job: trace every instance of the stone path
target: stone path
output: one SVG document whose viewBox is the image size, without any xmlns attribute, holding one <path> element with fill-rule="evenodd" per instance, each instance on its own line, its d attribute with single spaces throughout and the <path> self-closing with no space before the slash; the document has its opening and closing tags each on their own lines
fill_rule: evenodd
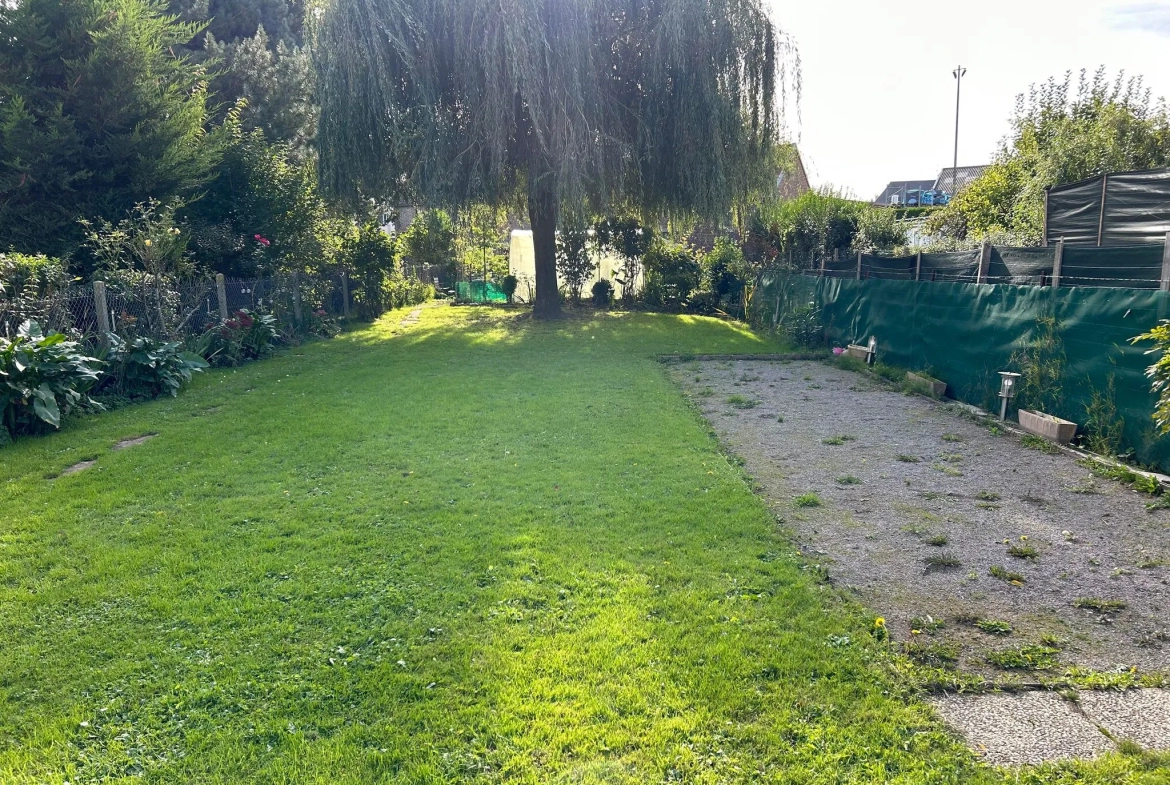
<svg viewBox="0 0 1170 785">
<path fill-rule="evenodd" d="M 964 736 L 970 746 L 990 764 L 1005 766 L 1029 764 L 1076 758 L 1087 759 L 1115 749 L 1120 742 L 1130 740 L 1148 749 L 1170 750 L 1170 689 L 1141 689 L 1122 692 L 1090 691 L 1079 692 L 1075 701 L 1050 692 L 939 697 L 932 702 L 942 719 Z"/>
<path fill-rule="evenodd" d="M 421 315 L 422 309 L 414 309 L 400 322 L 401 326 L 406 327 L 412 326 L 418 324 Z"/>
</svg>

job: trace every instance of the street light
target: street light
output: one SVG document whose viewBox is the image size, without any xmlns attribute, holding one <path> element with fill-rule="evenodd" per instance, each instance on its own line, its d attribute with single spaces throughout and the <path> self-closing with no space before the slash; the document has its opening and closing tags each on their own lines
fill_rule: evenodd
<svg viewBox="0 0 1170 785">
<path fill-rule="evenodd" d="M 952 72 L 956 82 L 956 112 L 955 131 L 954 154 L 952 176 L 952 198 L 957 195 L 957 155 L 959 131 L 959 111 L 960 101 L 961 79 L 965 74 L 967 69 L 960 65 Z"/>
<path fill-rule="evenodd" d="M 1000 417 L 1001 421 L 1005 421 L 1008 403 L 1010 399 L 1014 397 L 1015 393 L 1017 380 L 1021 378 L 1021 374 L 1012 372 L 1002 371 L 998 373 L 1001 377 L 1001 385 L 999 393 L 1001 400 L 1001 410 Z"/>
</svg>

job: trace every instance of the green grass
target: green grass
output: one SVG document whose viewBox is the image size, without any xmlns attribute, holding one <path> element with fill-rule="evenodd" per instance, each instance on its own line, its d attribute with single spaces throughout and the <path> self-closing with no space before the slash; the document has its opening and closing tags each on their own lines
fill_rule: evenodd
<svg viewBox="0 0 1170 785">
<path fill-rule="evenodd" d="M 985 658 L 989 663 L 1001 669 L 1010 670 L 1047 670 L 1055 667 L 1058 663 L 1059 650 L 1048 646 L 1029 644 L 1000 651 L 988 653 Z"/>
<path fill-rule="evenodd" d="M 400 312 L 377 325 L 240 369 L 208 372 L 181 396 L 71 423 L 59 434 L 3 449 L 0 468 L 0 782 L 298 783 L 1001 782 L 1006 775 L 981 766 L 883 662 L 892 655 L 870 633 L 874 619 L 806 570 L 787 537 L 654 355 L 781 351 L 732 324 L 696 317 L 608 315 L 547 325 L 487 310 L 434 308 L 412 329 L 393 336 Z M 1061 764 L 1062 781 L 1110 782 L 1147 775 L 1145 759 L 1114 754 L 1092 764 Z M 150 432 L 159 436 L 130 450 L 110 451 L 119 439 Z M 73 476 L 45 479 L 89 455 L 96 466 Z M 1054 768 L 1025 769 L 1022 781 L 1046 782 Z"/>
<path fill-rule="evenodd" d="M 1000 636 L 1006 636 L 1012 634 L 1012 626 L 1007 622 L 990 619 L 979 619 L 975 621 L 975 626 L 982 631 L 989 634 Z"/>
<path fill-rule="evenodd" d="M 1031 434 L 1024 434 L 1020 436 L 1020 441 L 1023 446 L 1040 451 L 1045 453 L 1052 454 L 1059 452 L 1059 447 L 1050 441 L 1042 437 Z"/>
<path fill-rule="evenodd" d="M 1009 570 L 999 565 L 994 565 L 988 569 L 990 576 L 1006 582 L 1018 585 L 1024 584 L 1026 580 L 1024 575 Z"/>
<path fill-rule="evenodd" d="M 792 502 L 796 507 L 803 508 L 809 508 L 822 506 L 823 502 L 819 496 L 813 492 L 808 492 L 794 497 Z"/>
<path fill-rule="evenodd" d="M 1074 600 L 1074 606 L 1078 608 L 1093 610 L 1102 613 L 1117 613 L 1123 610 L 1127 607 L 1127 602 L 1123 600 L 1109 600 L 1091 597 L 1084 597 Z"/>
<path fill-rule="evenodd" d="M 822 444 L 839 446 L 851 441 L 855 440 L 855 436 L 843 434 L 838 434 L 822 439 Z"/>
</svg>

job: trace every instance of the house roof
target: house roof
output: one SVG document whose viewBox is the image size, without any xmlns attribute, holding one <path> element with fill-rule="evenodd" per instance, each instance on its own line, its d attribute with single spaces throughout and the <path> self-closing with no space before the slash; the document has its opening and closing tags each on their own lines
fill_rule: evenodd
<svg viewBox="0 0 1170 785">
<path fill-rule="evenodd" d="M 782 200 L 795 199 L 810 189 L 810 184 L 798 149 L 794 145 L 792 149 L 794 160 L 794 164 L 790 173 L 783 170 L 777 173 L 777 195 Z"/>
<path fill-rule="evenodd" d="M 934 188 L 935 180 L 908 180 L 904 181 L 891 181 L 882 192 L 874 199 L 874 204 L 885 206 L 890 205 L 890 197 L 895 194 L 900 194 L 902 197 L 902 202 L 905 203 L 906 192 L 912 190 L 928 190 Z"/>
<path fill-rule="evenodd" d="M 957 179 L 953 176 L 956 171 L 954 167 L 945 167 L 940 173 L 933 186 L 934 189 L 953 195 L 964 188 L 981 175 L 988 169 L 990 165 L 980 165 L 976 166 L 960 166 L 957 170 Z"/>
</svg>

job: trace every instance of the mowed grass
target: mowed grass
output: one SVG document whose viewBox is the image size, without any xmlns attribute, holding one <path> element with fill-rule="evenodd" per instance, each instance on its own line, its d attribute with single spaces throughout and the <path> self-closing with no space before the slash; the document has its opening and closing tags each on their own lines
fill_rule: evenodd
<svg viewBox="0 0 1170 785">
<path fill-rule="evenodd" d="M 871 620 L 804 571 L 788 540 L 652 356 L 659 352 L 757 352 L 780 348 L 727 323 L 698 318 L 636 315 L 542 325 L 505 314 L 432 307 L 418 326 L 396 336 L 399 313 L 377 325 L 240 369 L 208 373 L 182 396 L 71 423 L 64 432 L 0 451 L 0 782 L 319 783 L 971 782 L 997 780 L 892 680 L 868 631 Z M 1075 782 L 1079 767 L 1027 771 L 1022 781 Z M 1092 770 L 1106 777 L 1131 771 L 1127 758 L 1112 756 Z M 150 432 L 158 436 L 135 448 L 111 451 L 117 440 Z M 93 469 L 49 480 L 76 461 L 97 457 Z"/>
</svg>

